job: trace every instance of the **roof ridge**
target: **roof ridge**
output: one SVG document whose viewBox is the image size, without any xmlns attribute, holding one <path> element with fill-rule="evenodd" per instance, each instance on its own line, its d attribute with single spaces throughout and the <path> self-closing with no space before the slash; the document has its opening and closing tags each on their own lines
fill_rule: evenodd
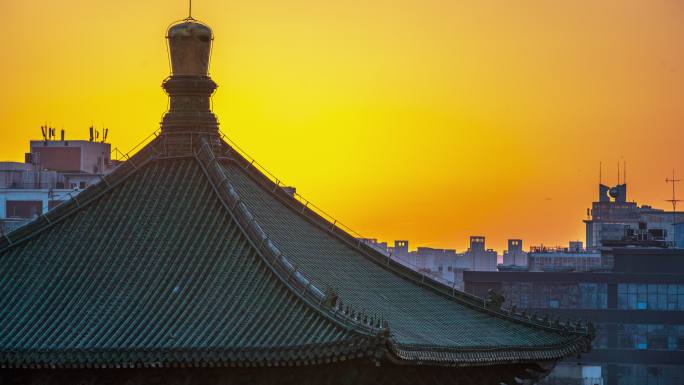
<svg viewBox="0 0 684 385">
<path fill-rule="evenodd" d="M 502 319 L 531 327 L 564 335 L 570 334 L 579 336 L 590 337 L 594 334 L 593 327 L 590 323 L 585 327 L 578 327 L 578 324 L 554 322 L 546 318 L 538 318 L 534 315 L 524 313 L 516 313 L 514 309 L 506 310 L 489 306 L 487 300 L 446 285 L 425 274 L 413 270 L 393 260 L 388 256 L 349 234 L 343 229 L 328 220 L 286 192 L 282 188 L 254 166 L 254 160 L 251 161 L 234 149 L 221 137 L 222 144 L 230 151 L 233 158 L 244 171 L 259 184 L 269 184 L 274 188 L 263 188 L 271 195 L 285 204 L 291 210 L 344 243 L 381 267 L 408 280 L 420 286 L 425 287 L 458 303 L 480 312 Z"/>
<path fill-rule="evenodd" d="M 384 341 L 389 335 L 389 326 L 385 320 L 372 317 L 356 311 L 348 307 L 344 308 L 342 302 L 335 293 L 331 293 L 327 290 L 319 288 L 299 270 L 297 266 L 289 260 L 268 236 L 228 179 L 211 145 L 207 140 L 203 139 L 195 156 L 215 192 L 226 209 L 234 219 L 253 247 L 262 259 L 278 279 L 291 291 L 314 310 L 337 324 L 366 338 L 378 338 Z"/>
</svg>

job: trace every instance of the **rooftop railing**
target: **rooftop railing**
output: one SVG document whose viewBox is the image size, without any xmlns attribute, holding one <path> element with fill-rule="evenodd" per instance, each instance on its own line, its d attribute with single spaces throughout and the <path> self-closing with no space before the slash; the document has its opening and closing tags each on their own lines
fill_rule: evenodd
<svg viewBox="0 0 684 385">
<path fill-rule="evenodd" d="M 315 212 L 327 220 L 335 226 L 341 229 L 357 238 L 364 238 L 362 235 L 343 223 L 297 192 L 293 191 L 291 195 L 306 207 Z M 291 185 L 286 184 L 252 157 L 235 142 L 222 132 L 219 131 L 221 138 L 227 142 L 256 168 L 269 178 L 277 187 L 284 188 L 290 187 Z"/>
<path fill-rule="evenodd" d="M 125 153 L 120 150 L 117 146 L 112 150 L 113 160 L 118 161 L 123 161 L 128 160 L 133 153 L 140 148 L 147 144 L 153 140 L 158 137 L 162 130 L 157 129 L 142 140 L 132 148 Z"/>
</svg>

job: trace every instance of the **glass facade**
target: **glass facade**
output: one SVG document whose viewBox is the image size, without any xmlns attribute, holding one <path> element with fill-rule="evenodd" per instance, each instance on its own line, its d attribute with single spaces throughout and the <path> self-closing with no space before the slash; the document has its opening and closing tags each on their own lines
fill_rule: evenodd
<svg viewBox="0 0 684 385">
<path fill-rule="evenodd" d="M 520 308 L 555 309 L 553 308 L 568 309 L 607 309 L 607 285 L 604 283 L 570 283 L 566 284 L 550 282 L 502 282 L 502 290 L 507 302 Z"/>
<path fill-rule="evenodd" d="M 502 274 L 495 288 L 504 295 L 508 306 L 515 305 L 519 310 L 530 309 L 538 315 L 549 314 L 552 319 L 557 315 L 562 319 L 592 319 L 596 328 L 596 336 L 592 343 L 593 351 L 575 362 L 571 360 L 565 371 L 558 366 L 542 383 L 546 385 L 595 385 L 668 385 L 673 384 L 684 385 L 684 321 L 679 311 L 684 311 L 684 283 L 681 279 L 681 269 L 676 265 L 669 274 L 653 276 L 645 272 L 643 277 L 636 271 L 630 271 L 631 275 L 625 276 L 604 274 L 606 279 L 602 283 L 604 273 L 578 274 L 572 273 L 556 274 L 559 279 L 555 282 L 552 275 L 544 276 L 539 273 L 520 274 L 520 279 L 516 282 L 512 273 Z M 582 372 L 582 368 L 588 365 L 602 367 L 599 376 Z M 656 283 L 624 282 L 631 279 L 638 280 L 661 281 Z M 481 290 L 487 285 L 481 284 L 476 289 Z"/>
<path fill-rule="evenodd" d="M 617 385 L 680 385 L 684 384 L 684 366 L 670 366 L 648 365 L 642 365 L 637 364 L 633 365 L 617 365 Z"/>
<path fill-rule="evenodd" d="M 579 283 L 579 291 L 581 303 L 579 309 L 607 309 L 607 285 L 604 283 Z"/>
<path fill-rule="evenodd" d="M 634 364 L 620 364 L 616 365 L 614 374 L 615 382 L 608 381 L 608 369 L 606 365 L 599 366 L 601 375 L 600 377 L 594 376 L 587 376 L 595 373 L 587 373 L 582 369 L 587 367 L 569 364 L 560 363 L 548 377 L 539 382 L 539 385 L 606 385 L 612 383 L 619 385 L 684 385 L 684 366 L 678 365 L 656 365 Z"/>
<path fill-rule="evenodd" d="M 617 324 L 617 347 L 621 349 L 652 350 L 675 350 L 684 351 L 684 325 L 668 325 L 646 324 Z"/>
<path fill-rule="evenodd" d="M 628 284 L 618 284 L 618 292 L 617 305 L 618 309 L 629 310 L 649 310 L 672 311 L 684 311 L 684 285 L 679 284 Z"/>
<path fill-rule="evenodd" d="M 605 349 L 609 348 L 609 340 L 608 336 L 609 332 L 606 324 L 599 323 L 595 325 L 596 327 L 596 335 L 592 343 L 593 349 Z"/>
<path fill-rule="evenodd" d="M 602 267 L 602 259 L 600 254 L 596 253 L 569 253 L 565 252 L 551 253 L 539 253 L 531 252 L 528 256 L 528 265 L 530 271 L 544 271 L 562 267 L 566 267 L 571 268 L 575 271 L 590 271 Z"/>
</svg>

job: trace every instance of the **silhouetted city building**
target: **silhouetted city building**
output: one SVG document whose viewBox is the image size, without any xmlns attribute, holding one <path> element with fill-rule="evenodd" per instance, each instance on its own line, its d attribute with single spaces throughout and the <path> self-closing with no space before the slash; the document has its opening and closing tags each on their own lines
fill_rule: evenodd
<svg viewBox="0 0 684 385">
<path fill-rule="evenodd" d="M 7 233 L 25 224 L 46 212 L 62 202 L 70 199 L 89 186 L 98 182 L 100 177 L 109 173 L 114 169 L 117 162 L 110 159 L 111 147 L 109 143 L 81 140 L 58 140 L 45 138 L 45 140 L 34 140 L 30 142 L 30 152 L 26 153 L 24 163 L 16 162 L 0 162 L 0 232 Z"/>
<path fill-rule="evenodd" d="M 456 282 L 458 288 L 462 282 L 461 276 L 464 270 L 492 271 L 496 269 L 497 253 L 493 250 L 485 248 L 485 237 L 479 236 L 474 236 L 469 238 L 471 247 L 464 253 L 457 253 L 455 249 L 446 249 L 426 247 L 419 247 L 413 251 L 409 251 L 409 240 L 394 240 L 394 246 L 387 246 L 387 242 L 380 242 L 373 238 L 357 238 L 362 241 L 401 263 L 417 271 L 426 273 L 439 280 L 451 283 Z"/>
<path fill-rule="evenodd" d="M 497 265 L 497 254 L 495 250 L 485 248 L 485 236 L 470 236 L 470 246 L 466 254 L 467 257 L 470 261 L 470 270 L 479 271 L 496 271 Z"/>
<path fill-rule="evenodd" d="M 582 248 L 581 242 L 571 242 L 569 247 L 564 248 L 532 247 L 528 255 L 528 260 L 527 271 L 586 271 L 599 270 L 603 269 L 601 253 L 597 251 L 587 251 Z"/>
<path fill-rule="evenodd" d="M 508 248 L 504 251 L 503 256 L 503 266 L 527 266 L 527 253 L 523 251 L 523 239 L 508 239 Z"/>
</svg>

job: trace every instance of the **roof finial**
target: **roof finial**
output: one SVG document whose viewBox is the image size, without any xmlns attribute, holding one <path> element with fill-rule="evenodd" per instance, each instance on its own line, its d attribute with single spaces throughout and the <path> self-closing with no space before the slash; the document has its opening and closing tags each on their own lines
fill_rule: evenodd
<svg viewBox="0 0 684 385">
<path fill-rule="evenodd" d="M 189 14 L 188 19 L 192 19 L 192 0 L 189 0 Z"/>
</svg>

